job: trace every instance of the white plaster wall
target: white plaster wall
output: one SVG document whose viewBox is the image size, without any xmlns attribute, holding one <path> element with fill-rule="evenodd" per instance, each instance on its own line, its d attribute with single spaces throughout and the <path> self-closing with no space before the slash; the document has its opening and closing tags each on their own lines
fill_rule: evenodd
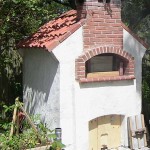
<svg viewBox="0 0 150 150">
<path fill-rule="evenodd" d="M 91 83 L 79 84 L 75 79 L 75 59 L 81 54 L 83 49 L 82 36 L 82 27 L 78 30 L 66 40 L 56 48 L 52 51 L 60 63 L 60 126 L 62 129 L 62 139 L 66 146 L 66 150 L 88 150 L 89 144 L 89 135 L 88 123 L 90 120 L 100 116 L 112 114 L 119 114 L 125 116 L 125 117 L 122 123 L 123 124 L 122 129 L 122 139 L 121 144 L 124 146 L 128 146 L 127 123 L 127 117 L 129 116 L 136 115 L 141 113 L 141 94 L 139 89 L 141 86 L 140 78 L 141 80 L 141 71 L 139 70 L 141 67 L 136 67 L 136 79 L 134 80 L 107 82 Z M 124 40 L 125 50 L 132 54 L 136 60 L 136 65 L 141 66 L 141 61 L 144 53 L 143 48 L 140 52 L 140 47 L 144 48 L 139 44 L 135 44 L 136 40 L 133 39 L 130 46 L 126 44 L 125 37 L 124 35 Z M 140 53 L 140 57 L 138 56 Z"/>
<path fill-rule="evenodd" d="M 58 127 L 58 126 L 62 128 L 62 141 L 66 146 L 65 150 L 88 150 L 89 144 L 89 132 L 88 125 L 89 121 L 97 117 L 109 114 L 119 114 L 125 116 L 125 117 L 122 123 L 122 139 L 121 144 L 124 146 L 128 146 L 127 128 L 126 120 L 128 116 L 140 114 L 141 112 L 141 63 L 145 50 L 132 36 L 124 31 L 124 49 L 130 53 L 135 57 L 136 63 L 136 79 L 134 80 L 119 81 L 107 82 L 100 82 L 80 84 L 75 79 L 75 60 L 83 51 L 82 27 L 79 29 L 69 37 L 62 43 L 55 48 L 51 53 L 45 52 L 42 50 L 27 51 L 25 57 L 25 64 L 24 69 L 25 74 L 24 85 L 24 98 L 27 109 L 34 112 L 40 112 L 45 115 L 45 120 L 50 123 L 53 127 Z M 56 58 L 59 62 L 59 63 L 52 57 L 52 53 Z M 36 109 L 32 110 L 34 105 L 36 105 Z M 53 119 L 57 121 L 52 122 Z"/>
<path fill-rule="evenodd" d="M 77 150 L 76 147 L 76 139 L 75 135 L 76 131 L 75 120 L 75 97 L 74 93 L 75 89 L 74 82 L 75 84 L 75 58 L 76 58 L 82 53 L 83 49 L 82 28 L 82 27 L 79 29 L 68 38 L 66 40 L 53 50 L 53 52 L 57 59 L 59 60 L 60 64 L 60 126 L 62 129 L 62 141 L 67 147 L 66 146 L 65 150 Z"/>
<path fill-rule="evenodd" d="M 40 49 L 27 49 L 29 50 L 24 50 L 24 56 L 23 69 L 24 75 L 23 82 L 24 88 L 23 92 L 25 108 L 30 114 L 40 114 L 41 116 L 41 120 L 45 123 L 46 123 L 49 128 L 52 129 L 59 127 L 60 123 L 60 108 L 59 110 L 60 104 L 60 97 L 59 99 L 60 91 L 60 86 L 59 88 L 60 79 L 59 81 L 60 75 L 60 70 L 58 61 L 51 55 L 53 54 Z"/>
<path fill-rule="evenodd" d="M 130 116 L 140 114 L 141 107 L 142 106 L 137 103 L 137 99 L 136 88 L 135 80 L 128 80 L 124 81 L 103 82 L 80 84 L 79 85 L 76 81 L 75 88 L 75 95 L 76 125 L 76 132 L 77 142 L 76 140 L 77 145 L 76 149 L 81 150 L 88 150 L 89 134 L 88 136 L 89 130 L 88 125 L 89 121 L 93 119 L 104 115 L 117 114 L 125 116 L 122 131 L 122 138 L 123 136 L 121 143 L 122 146 L 128 146 L 127 125 L 127 121 L 126 123 L 127 116 Z"/>
<path fill-rule="evenodd" d="M 120 114 L 124 116 L 125 116 L 123 123 L 122 130 L 122 136 L 123 138 L 121 142 L 121 145 L 126 147 L 128 146 L 127 123 L 127 117 L 130 116 L 136 115 L 141 113 L 141 86 L 142 68 L 141 66 L 142 62 L 142 58 L 144 54 L 146 49 L 135 39 L 126 31 L 124 29 L 124 50 L 130 53 L 135 59 L 135 75 L 136 79 L 134 80 L 119 81 L 107 82 L 78 84 L 78 82 L 75 83 L 75 102 L 76 130 L 76 137 L 78 137 L 76 140 L 77 150 L 88 150 L 88 140 L 89 142 L 88 135 L 88 122 L 94 118 L 96 118 L 100 116 L 112 114 Z"/>
<path fill-rule="evenodd" d="M 143 45 L 136 40 L 131 34 L 124 29 L 123 32 L 123 49 L 131 54 L 135 59 L 135 70 L 136 84 L 136 88 L 139 99 L 139 103 L 141 103 L 141 92 L 142 76 L 142 59 L 145 53 L 146 49 Z"/>
</svg>

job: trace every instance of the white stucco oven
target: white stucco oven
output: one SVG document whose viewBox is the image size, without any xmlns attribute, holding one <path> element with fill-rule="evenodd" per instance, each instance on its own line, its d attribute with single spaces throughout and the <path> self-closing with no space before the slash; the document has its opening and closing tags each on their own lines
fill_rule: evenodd
<svg viewBox="0 0 150 150">
<path fill-rule="evenodd" d="M 19 44 L 20 52 L 23 57 L 24 89 L 24 102 L 26 110 L 32 114 L 41 114 L 41 120 L 46 123 L 49 128 L 53 129 L 57 127 L 62 128 L 62 141 L 66 146 L 65 150 L 96 150 L 108 148 L 111 149 L 127 149 L 129 145 L 128 140 L 127 117 L 137 115 L 141 113 L 141 70 L 142 58 L 146 50 L 147 45 L 137 38 L 121 21 L 120 8 L 120 0 L 114 0 L 106 4 L 101 1 L 95 0 L 87 0 L 82 4 L 78 4 L 77 8 L 77 12 L 73 10 L 67 12 L 58 18 L 42 26 L 39 31 L 26 40 Z M 41 34 L 46 36 L 40 36 Z M 110 13 L 110 8 L 112 12 Z"/>
</svg>

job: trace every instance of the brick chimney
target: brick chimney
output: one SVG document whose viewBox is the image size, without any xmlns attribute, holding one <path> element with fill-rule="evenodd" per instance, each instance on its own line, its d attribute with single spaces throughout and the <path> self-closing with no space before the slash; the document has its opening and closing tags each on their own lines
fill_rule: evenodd
<svg viewBox="0 0 150 150">
<path fill-rule="evenodd" d="M 122 48 L 123 46 L 123 29 L 121 25 L 121 0 L 84 0 L 84 2 L 78 2 L 77 6 L 78 14 L 78 19 L 85 19 L 85 25 L 83 26 L 84 46 L 84 50 L 88 50 L 92 48 L 95 48 L 101 46 L 105 46 L 118 47 Z"/>
</svg>

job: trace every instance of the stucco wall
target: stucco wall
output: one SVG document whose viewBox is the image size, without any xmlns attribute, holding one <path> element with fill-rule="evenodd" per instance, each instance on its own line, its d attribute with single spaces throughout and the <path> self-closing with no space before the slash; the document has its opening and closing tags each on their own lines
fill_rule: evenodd
<svg viewBox="0 0 150 150">
<path fill-rule="evenodd" d="M 76 121 L 76 137 L 80 137 L 81 138 L 77 138 L 77 145 L 76 149 L 80 150 L 84 149 L 88 150 L 88 140 L 89 142 L 88 135 L 88 130 L 89 132 L 88 125 L 89 121 L 95 118 L 105 115 L 115 114 L 119 114 L 125 116 L 125 120 L 127 116 L 133 115 L 140 114 L 141 106 L 138 102 L 137 100 L 136 87 L 135 80 L 127 80 L 125 81 L 120 81 L 93 83 L 80 84 L 76 83 L 75 98 Z M 125 121 L 124 122 L 122 132 L 122 138 L 121 145 L 126 146 L 128 145 L 127 130 L 126 131 L 127 126 L 127 122 Z"/>
<path fill-rule="evenodd" d="M 121 142 L 122 146 L 128 146 L 127 124 L 126 120 L 128 116 L 136 115 L 141 113 L 141 80 L 140 82 L 141 76 L 141 72 L 139 72 L 141 68 L 141 63 L 142 57 L 144 53 L 143 49 L 140 50 L 141 45 L 135 46 L 137 41 L 133 39 L 129 46 L 127 43 L 126 36 L 124 36 L 124 42 L 125 50 L 130 53 L 135 57 L 136 63 L 136 79 L 134 80 L 119 81 L 109 82 L 103 82 L 79 84 L 75 79 L 75 60 L 82 52 L 82 33 L 81 28 L 77 31 L 55 49 L 52 51 L 60 63 L 60 126 L 62 129 L 62 141 L 67 145 L 66 150 L 88 150 L 89 144 L 89 135 L 88 122 L 92 119 L 101 116 L 109 114 L 119 114 L 125 116 L 123 121 L 122 132 L 122 138 Z M 140 54 L 140 57 L 137 56 Z"/>
<path fill-rule="evenodd" d="M 145 53 L 146 49 L 143 45 L 142 45 L 128 32 L 124 29 L 123 32 L 123 49 L 131 54 L 135 59 L 135 70 L 136 84 L 136 88 L 138 95 L 139 93 L 140 101 L 141 99 L 141 90 L 142 74 L 142 59 Z"/>
<path fill-rule="evenodd" d="M 24 51 L 24 64 L 23 68 L 24 76 L 23 80 L 24 88 L 23 92 L 24 92 L 24 98 L 25 109 L 31 114 L 40 114 L 41 116 L 42 121 L 47 124 L 47 125 L 50 129 L 54 129 L 55 127 L 59 127 L 60 123 L 60 97 L 59 99 L 60 91 L 59 83 L 60 81 L 60 69 L 59 64 L 55 57 L 50 53 L 43 50 L 37 49 L 29 49 Z"/>
<path fill-rule="evenodd" d="M 62 129 L 62 142 L 67 146 L 66 150 L 76 150 L 75 146 L 76 144 L 75 129 L 76 131 L 75 122 L 75 112 L 74 108 L 75 98 L 74 92 L 75 88 L 74 86 L 75 78 L 75 58 L 76 58 L 82 53 L 83 49 L 82 29 L 82 27 L 81 27 L 74 33 L 62 43 L 57 47 L 53 50 L 53 52 L 57 59 L 59 60 L 60 64 L 60 126 Z"/>
<path fill-rule="evenodd" d="M 33 113 L 38 113 L 40 112 L 43 116 L 43 120 L 47 121 L 53 127 L 62 127 L 62 141 L 66 146 L 65 150 L 88 150 L 89 144 L 89 132 L 88 125 L 89 121 L 93 119 L 104 115 L 115 114 L 119 114 L 125 117 L 122 123 L 122 137 L 121 144 L 128 147 L 127 124 L 126 117 L 142 113 L 141 112 L 141 67 L 142 57 L 145 51 L 144 47 L 139 44 L 131 35 L 124 30 L 124 50 L 132 54 L 135 58 L 136 62 L 135 72 L 136 80 L 131 80 L 106 82 L 84 83 L 80 83 L 75 80 L 75 59 L 79 57 L 83 51 L 82 27 L 79 29 L 68 38 L 55 48 L 51 53 L 40 50 L 27 50 L 25 53 L 24 58 L 24 100 L 26 109 Z"/>
</svg>

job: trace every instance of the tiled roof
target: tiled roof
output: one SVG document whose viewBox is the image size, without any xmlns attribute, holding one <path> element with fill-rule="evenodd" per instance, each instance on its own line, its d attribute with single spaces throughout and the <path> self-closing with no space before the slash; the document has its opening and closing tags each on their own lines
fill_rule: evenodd
<svg viewBox="0 0 150 150">
<path fill-rule="evenodd" d="M 40 27 L 38 31 L 26 39 L 21 41 L 18 45 L 18 48 L 33 48 L 31 47 L 38 48 L 43 48 L 48 50 L 49 51 L 50 51 L 60 43 L 62 42 L 74 32 L 83 25 L 84 21 L 80 20 L 82 21 L 77 22 L 77 14 L 76 10 L 70 10 L 54 20 L 51 21 L 45 24 L 41 27 Z"/>
<path fill-rule="evenodd" d="M 71 10 L 61 15 L 60 17 L 45 24 L 41 27 L 40 27 L 38 31 L 26 39 L 21 41 L 18 45 L 18 48 L 42 48 L 47 50 L 50 51 L 62 42 L 67 38 L 79 28 L 86 22 L 83 20 L 77 21 L 77 11 L 75 10 Z M 146 43 L 135 34 L 126 26 L 122 23 L 122 27 L 126 30 L 136 39 L 146 48 L 148 49 L 149 47 L 150 46 Z"/>
</svg>

